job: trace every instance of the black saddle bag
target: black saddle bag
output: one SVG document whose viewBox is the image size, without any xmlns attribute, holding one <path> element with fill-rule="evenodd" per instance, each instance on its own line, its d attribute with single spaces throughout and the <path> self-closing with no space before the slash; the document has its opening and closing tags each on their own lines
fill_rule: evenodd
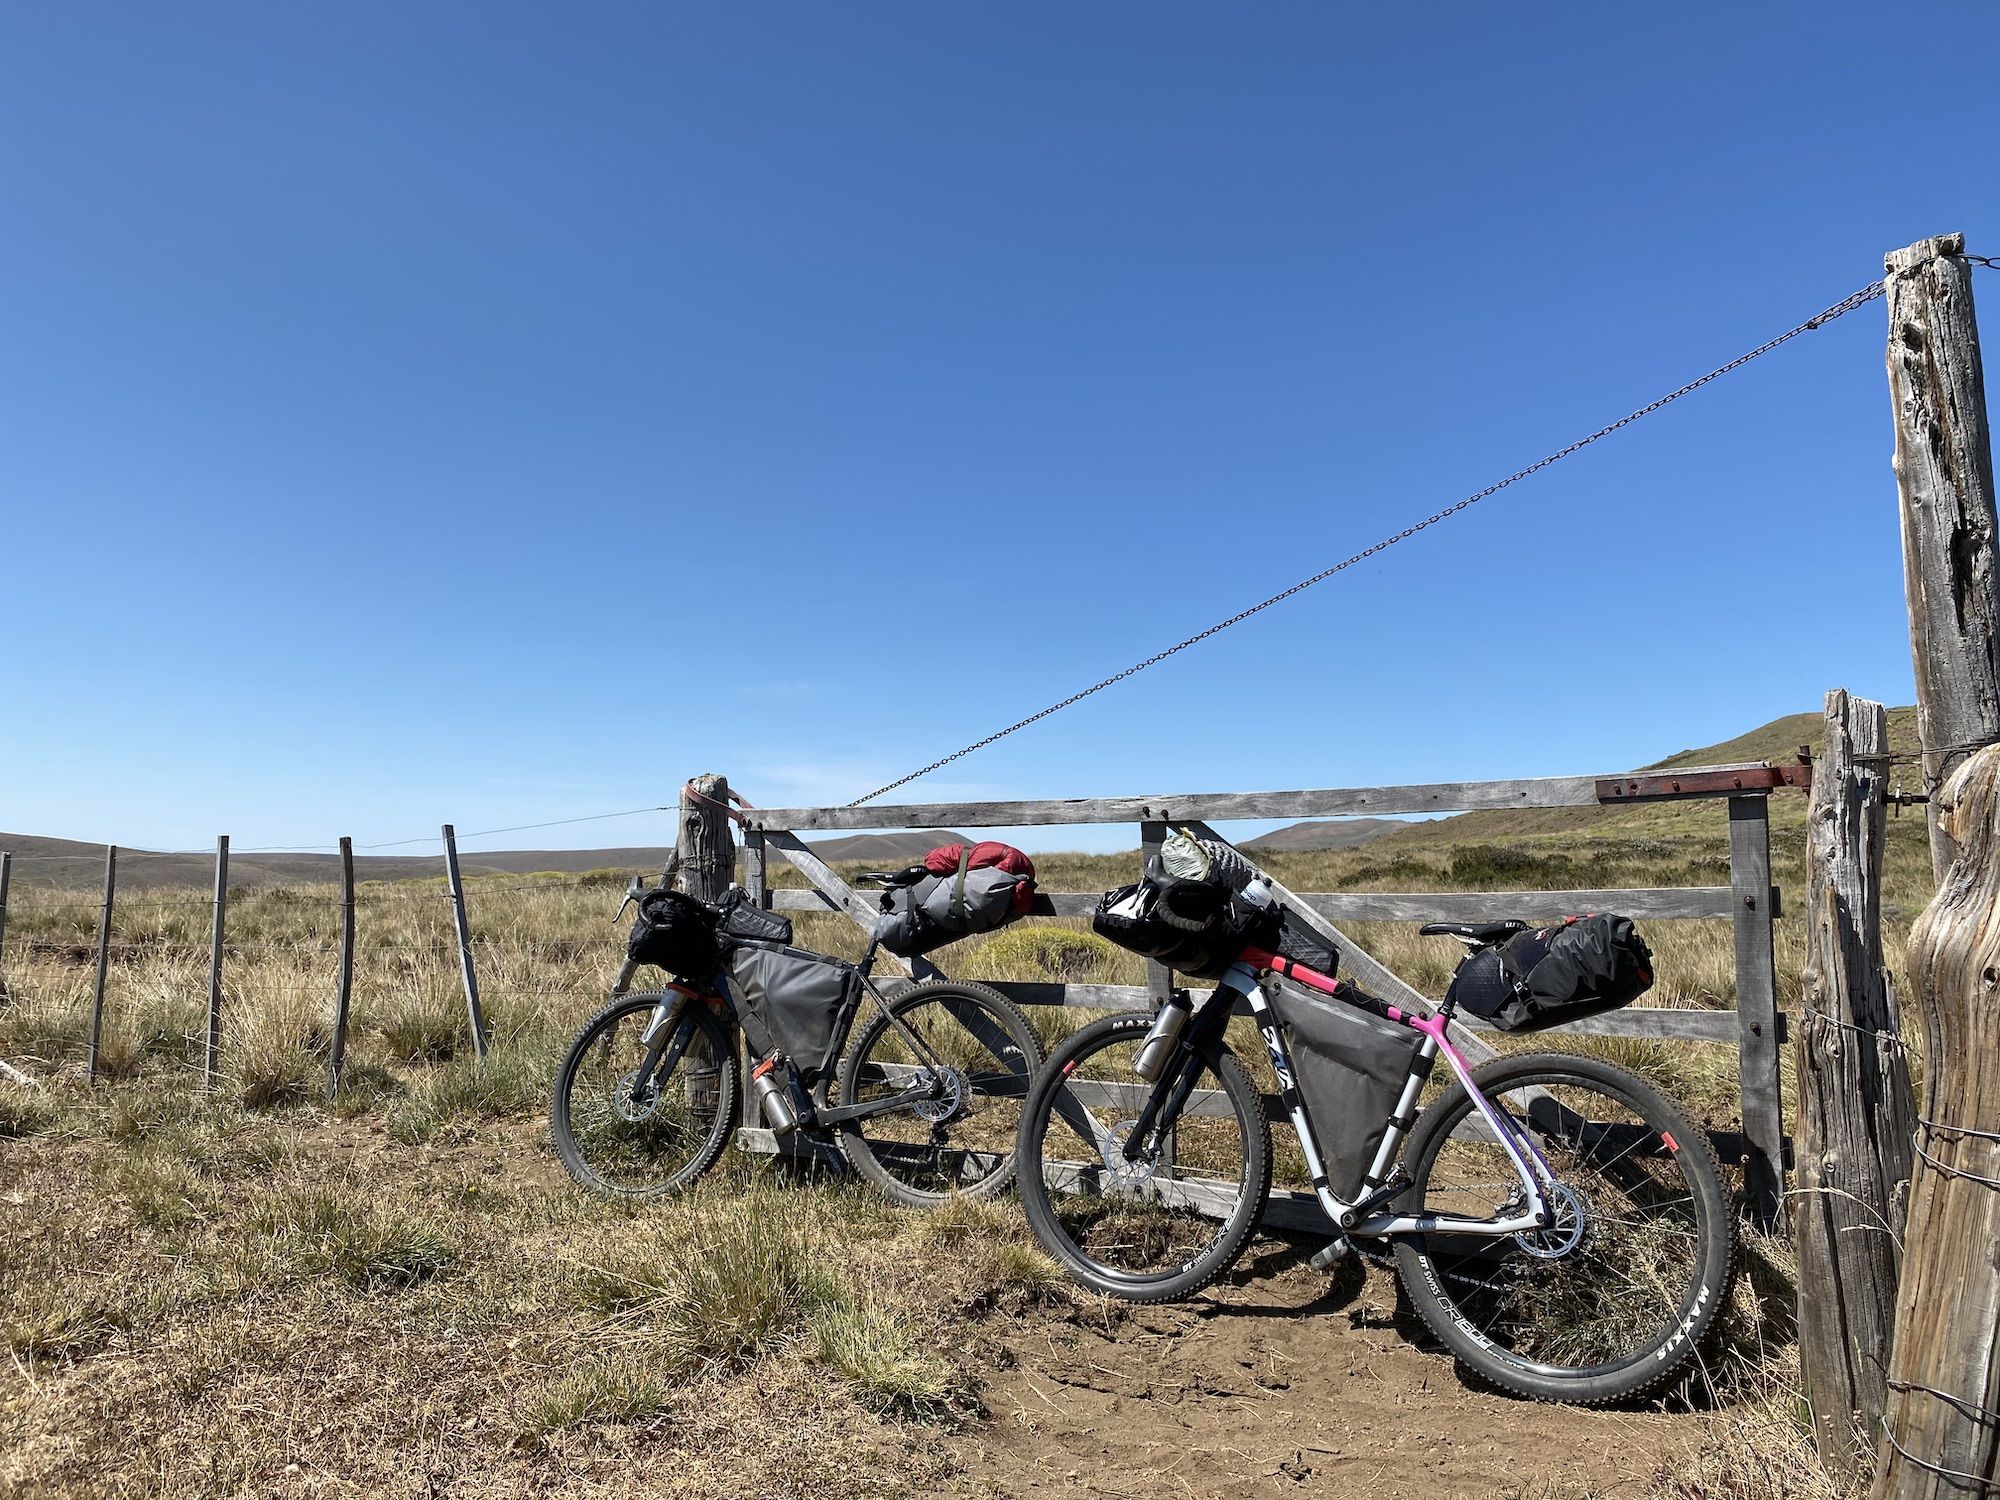
<svg viewBox="0 0 2000 1500">
<path fill-rule="evenodd" d="M 1356 1201 L 1407 1081 L 1411 1062 L 1422 1039 L 1418 1032 L 1333 998 L 1324 998 L 1284 984 L 1271 1002 L 1285 1032 L 1296 1076 L 1333 1191 L 1345 1201 Z"/>
<path fill-rule="evenodd" d="M 1462 1010 L 1489 1021 L 1503 1032 L 1526 1032 L 1549 1028 L 1628 1005 L 1653 984 L 1653 954 L 1628 917 L 1607 914 L 1570 917 L 1556 926 L 1519 933 L 1504 942 L 1467 955 L 1456 971 L 1447 994 Z"/>
<path fill-rule="evenodd" d="M 655 965 L 690 983 L 702 983 L 715 973 L 722 957 L 714 918 L 699 901 L 666 888 L 642 893 L 638 901 L 638 913 L 628 939 L 628 956 L 637 963 Z"/>
</svg>

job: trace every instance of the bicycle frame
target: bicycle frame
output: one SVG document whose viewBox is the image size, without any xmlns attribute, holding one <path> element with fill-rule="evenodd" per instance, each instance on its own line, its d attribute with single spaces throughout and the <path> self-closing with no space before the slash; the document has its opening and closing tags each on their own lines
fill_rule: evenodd
<svg viewBox="0 0 2000 1500">
<path fill-rule="evenodd" d="M 1554 1173 L 1531 1135 L 1480 1091 L 1471 1075 L 1471 1066 L 1447 1037 L 1448 1009 L 1415 1016 L 1293 961 L 1252 948 L 1222 976 L 1213 1004 L 1226 1015 L 1235 1001 L 1224 1004 L 1223 993 L 1246 999 L 1278 1079 L 1288 1119 L 1299 1141 L 1320 1206 L 1343 1233 L 1378 1238 L 1437 1232 L 1498 1238 L 1545 1228 L 1554 1221 L 1545 1190 L 1554 1186 Z M 1258 979 L 1263 969 L 1419 1033 L 1422 1038 L 1384 1135 L 1362 1183 L 1361 1196 L 1351 1202 L 1333 1193 L 1280 1024 Z M 1380 1206 L 1402 1189 L 1391 1177 L 1391 1166 L 1414 1120 L 1417 1100 L 1440 1052 L 1466 1090 L 1485 1125 L 1505 1151 L 1523 1188 L 1525 1203 L 1521 1212 L 1504 1217 L 1480 1218 L 1450 1214 L 1386 1212 Z M 1176 1087 L 1176 1074 L 1193 1075 L 1185 1048 L 1180 1068 L 1168 1068 L 1154 1087 L 1146 1113 L 1160 1112 L 1169 1129 L 1188 1090 Z M 1143 1134 L 1136 1128 L 1128 1140 L 1128 1151 Z"/>
<path fill-rule="evenodd" d="M 872 939 L 858 964 L 853 965 L 863 988 L 931 1075 L 929 1081 L 912 1084 L 885 1097 L 836 1108 L 824 1105 L 832 1069 L 821 1058 L 822 1076 L 816 1088 L 810 1125 L 822 1127 L 900 1110 L 940 1093 L 940 1064 L 923 1041 L 890 1007 L 870 977 L 877 946 Z M 639 1039 L 646 1052 L 632 1078 L 635 1099 L 658 1070 L 672 1071 L 691 1035 L 677 1025 L 682 1012 L 691 1001 L 722 1000 L 733 1013 L 741 1009 L 725 975 L 719 973 L 707 992 L 668 982 Z M 861 1003 L 859 995 L 843 1008 L 835 1026 L 827 1058 L 837 1056 L 851 1036 Z M 635 964 L 627 959 L 612 994 L 626 992 Z"/>
</svg>

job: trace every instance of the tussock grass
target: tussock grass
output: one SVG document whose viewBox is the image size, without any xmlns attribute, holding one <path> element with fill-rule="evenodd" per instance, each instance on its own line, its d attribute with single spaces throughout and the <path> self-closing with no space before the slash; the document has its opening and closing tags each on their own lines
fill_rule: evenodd
<svg viewBox="0 0 2000 1500">
<path fill-rule="evenodd" d="M 451 1270 L 461 1257 L 456 1240 L 437 1220 L 435 1206 L 412 1199 L 387 1199 L 335 1183 L 280 1188 L 262 1199 L 247 1220 L 235 1268 L 269 1284 L 296 1278 L 326 1277 L 361 1292 L 400 1291 Z"/>
<path fill-rule="evenodd" d="M 532 1437 L 545 1439 L 565 1431 L 590 1424 L 635 1422 L 668 1411 L 680 1386 L 644 1360 L 627 1355 L 589 1363 L 547 1384 L 529 1403 L 523 1429 Z"/>
<path fill-rule="evenodd" d="M 40 1134 L 55 1128 L 59 1113 L 50 1101 L 21 1086 L 9 1082 L 0 1084 L 0 1139 L 20 1139 Z"/>
</svg>

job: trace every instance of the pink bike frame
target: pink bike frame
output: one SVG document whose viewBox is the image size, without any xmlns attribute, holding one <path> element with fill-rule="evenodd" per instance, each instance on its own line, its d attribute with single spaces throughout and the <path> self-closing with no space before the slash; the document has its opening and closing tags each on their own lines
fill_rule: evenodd
<svg viewBox="0 0 2000 1500">
<path fill-rule="evenodd" d="M 1273 1065 L 1321 1207 L 1343 1232 L 1374 1238 L 1416 1233 L 1443 1232 L 1500 1237 L 1543 1229 L 1551 1220 L 1546 1190 L 1554 1185 L 1554 1174 L 1532 1136 L 1486 1097 L 1471 1078 L 1471 1066 L 1447 1036 L 1448 1017 L 1441 1013 L 1413 1014 L 1361 994 L 1353 987 L 1291 960 L 1253 947 L 1245 951 L 1223 977 L 1219 985 L 1245 996 Z M 1365 1176 L 1361 1198 L 1351 1203 L 1332 1192 L 1278 1020 L 1259 983 L 1259 970 L 1272 972 L 1297 984 L 1409 1028 L 1423 1037 L 1415 1055 L 1424 1065 L 1413 1067 L 1379 1148 Z M 1526 1200 L 1520 1212 L 1504 1217 L 1479 1219 L 1459 1215 L 1363 1211 L 1362 1206 L 1386 1179 L 1405 1136 L 1397 1121 L 1409 1121 L 1433 1060 L 1441 1051 L 1487 1127 L 1507 1154 L 1522 1186 Z"/>
</svg>

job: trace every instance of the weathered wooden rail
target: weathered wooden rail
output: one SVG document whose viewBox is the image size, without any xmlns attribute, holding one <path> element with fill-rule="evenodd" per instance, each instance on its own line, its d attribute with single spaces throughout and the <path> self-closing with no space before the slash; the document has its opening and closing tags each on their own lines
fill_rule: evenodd
<svg viewBox="0 0 2000 1500">
<path fill-rule="evenodd" d="M 875 900 L 854 890 L 798 837 L 800 832 L 942 828 L 963 829 L 1137 823 L 1142 855 L 1156 849 L 1171 826 L 1219 839 L 1210 823 L 1218 820 L 1447 813 L 1498 808 L 1605 806 L 1666 800 L 1721 799 L 1728 805 L 1731 880 L 1727 886 L 1462 893 L 1294 893 L 1272 879 L 1277 894 L 1341 951 L 1342 972 L 1391 1002 L 1427 1009 L 1433 1002 L 1367 952 L 1337 924 L 1350 921 L 1552 919 L 1578 911 L 1614 910 L 1646 920 L 1730 920 L 1734 926 L 1737 1006 L 1732 1012 L 1636 1006 L 1561 1027 L 1572 1034 L 1733 1043 L 1739 1051 L 1742 1130 L 1715 1133 L 1724 1154 L 1743 1163 L 1747 1193 L 1765 1222 L 1782 1221 L 1785 1154 L 1779 1074 L 1782 1017 L 1777 1013 L 1772 924 L 1780 910 L 1779 892 L 1771 883 L 1767 799 L 1776 788 L 1809 786 L 1811 768 L 1760 763 L 1625 774 L 1362 788 L 1052 800 L 744 810 L 742 883 L 757 902 L 773 909 L 842 913 L 868 930 L 879 913 Z M 1171 983 L 1171 974 L 1153 964 L 1146 986 L 981 980 L 1019 1003 L 1110 1010 L 1151 1009 Z M 1032 914 L 1074 917 L 1094 912 L 1100 892 L 1038 895 Z M 1271 1221 L 1323 1222 L 1308 1198 L 1295 1205 L 1274 1194 Z M 773 889 L 766 864 L 775 854 L 805 877 L 807 889 Z M 1490 1045 L 1458 1022 L 1453 1039 L 1475 1060 L 1497 1055 Z M 750 1149 L 775 1149 L 768 1132 L 747 1128 L 740 1139 Z M 935 964 L 920 958 L 909 966 L 919 978 L 944 973 Z"/>
</svg>

